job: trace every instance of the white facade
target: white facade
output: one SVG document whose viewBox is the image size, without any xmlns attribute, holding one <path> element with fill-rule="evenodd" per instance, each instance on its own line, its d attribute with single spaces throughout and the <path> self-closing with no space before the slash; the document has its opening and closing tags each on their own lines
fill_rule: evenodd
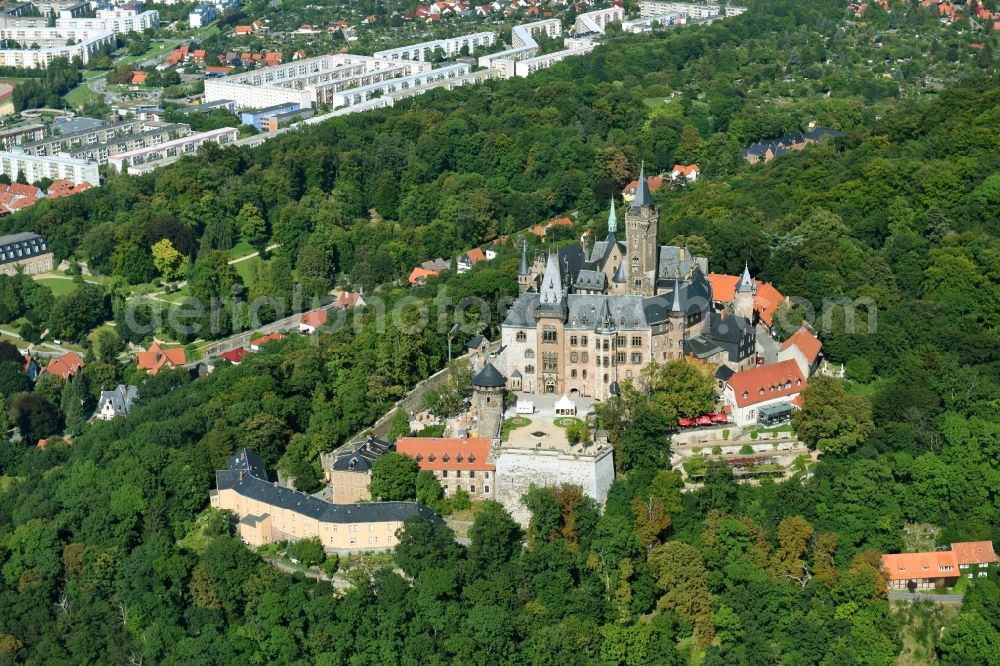
<svg viewBox="0 0 1000 666">
<path fill-rule="evenodd" d="M 235 142 L 239 136 L 239 129 L 227 127 L 194 134 L 155 145 L 113 155 L 108 158 L 108 165 L 121 172 L 126 166 L 140 165 L 151 162 L 156 162 L 168 158 L 174 158 L 195 153 L 200 146 L 208 141 L 224 145 Z"/>
<path fill-rule="evenodd" d="M 479 58 L 479 67 L 488 68 L 502 78 L 507 79 L 516 75 L 516 62 L 534 57 L 538 52 L 538 43 L 533 37 L 538 34 L 545 34 L 551 38 L 559 37 L 562 33 L 562 24 L 557 18 L 544 20 L 516 26 L 512 30 L 512 48 L 501 52 L 486 55 Z"/>
<path fill-rule="evenodd" d="M 613 453 L 611 445 L 605 445 L 590 454 L 577 454 L 555 450 L 527 449 L 502 449 L 496 459 L 496 498 L 519 524 L 526 525 L 530 519 L 530 513 L 521 500 L 532 484 L 543 487 L 570 484 L 580 486 L 585 494 L 603 505 L 607 498 L 608 491 L 614 479 Z"/>
<path fill-rule="evenodd" d="M 13 182 L 21 172 L 29 182 L 35 182 L 44 178 L 70 180 L 75 186 L 85 182 L 95 186 L 100 185 L 100 179 L 98 167 L 96 163 L 78 159 L 57 156 L 53 157 L 32 156 L 21 153 L 9 152 L 0 152 L 0 173 L 10 177 Z"/>
<path fill-rule="evenodd" d="M 764 407 L 791 402 L 801 394 L 797 392 L 759 401 L 759 402 L 747 404 L 742 407 L 738 406 L 733 388 L 727 384 L 722 394 L 724 403 L 731 408 L 733 424 L 742 427 L 757 425 L 759 410 Z"/>
<path fill-rule="evenodd" d="M 402 60 L 412 60 L 423 61 L 430 60 L 439 48 L 448 57 L 458 56 L 465 47 L 470 55 L 476 48 L 492 46 L 496 42 L 497 36 L 495 32 L 478 32 L 451 38 L 430 41 L 379 51 L 373 54 L 375 58 Z"/>
<path fill-rule="evenodd" d="M 108 31 L 118 34 L 124 34 L 132 31 L 139 32 L 158 27 L 160 22 L 158 11 L 153 10 L 141 12 L 123 9 L 113 9 L 109 10 L 98 10 L 94 18 L 83 17 L 74 19 L 67 11 L 62 12 L 57 22 L 57 27 L 66 29 L 83 30 L 101 30 Z"/>
<path fill-rule="evenodd" d="M 614 22 L 621 22 L 624 18 L 624 10 L 622 6 L 614 5 L 612 7 L 588 12 L 578 15 L 574 27 L 574 35 L 591 34 L 604 34 L 607 24 Z"/>
<path fill-rule="evenodd" d="M 52 60 L 62 57 L 70 60 L 79 57 L 85 65 L 103 45 L 112 45 L 116 42 L 114 35 L 111 31 L 83 28 L 0 28 L 0 40 L 14 40 L 23 45 L 38 45 L 38 48 L 0 49 L 0 66 L 6 66 L 28 68 L 45 68 Z M 68 40 L 73 40 L 74 44 L 68 44 Z"/>
<path fill-rule="evenodd" d="M 586 54 L 593 50 L 593 46 L 587 46 L 567 49 L 551 53 L 522 60 L 515 63 L 515 74 L 519 77 L 526 77 L 541 69 L 545 69 L 562 60 L 568 57 Z"/>
</svg>

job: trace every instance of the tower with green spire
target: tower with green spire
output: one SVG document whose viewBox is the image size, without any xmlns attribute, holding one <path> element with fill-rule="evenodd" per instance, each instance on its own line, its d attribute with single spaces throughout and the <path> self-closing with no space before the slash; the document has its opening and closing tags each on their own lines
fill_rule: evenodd
<svg viewBox="0 0 1000 666">
<path fill-rule="evenodd" d="M 610 204 L 610 210 L 608 220 L 608 234 L 614 234 L 617 230 L 617 222 L 616 215 L 615 202 L 612 197 Z"/>
</svg>

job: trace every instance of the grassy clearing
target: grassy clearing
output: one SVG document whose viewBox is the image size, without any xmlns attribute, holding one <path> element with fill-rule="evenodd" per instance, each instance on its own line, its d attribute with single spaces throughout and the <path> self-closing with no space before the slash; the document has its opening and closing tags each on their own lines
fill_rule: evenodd
<svg viewBox="0 0 1000 666">
<path fill-rule="evenodd" d="M 897 666 L 916 666 L 937 662 L 934 650 L 935 640 L 942 630 L 954 622 L 961 608 L 959 604 L 951 605 L 936 604 L 929 602 L 891 602 L 893 610 L 901 624 L 901 635 L 903 642 L 903 648 L 897 660 Z"/>
<path fill-rule="evenodd" d="M 557 426 L 563 428 L 568 428 L 570 425 L 582 423 L 581 418 L 566 416 L 554 418 L 553 424 Z"/>
<path fill-rule="evenodd" d="M 0 475 L 0 493 L 6 492 L 14 483 L 17 477 L 13 477 L 4 475 Z"/>
<path fill-rule="evenodd" d="M 85 81 L 65 95 L 66 102 L 71 108 L 78 109 L 83 107 L 89 103 L 102 103 L 103 97 L 89 88 L 86 81 Z"/>
<path fill-rule="evenodd" d="M 250 285 L 253 272 L 255 267 L 262 265 L 264 262 L 258 257 L 252 257 L 252 258 L 233 264 L 234 267 L 245 285 Z"/>
<path fill-rule="evenodd" d="M 880 388 L 880 382 L 877 380 L 868 384 L 851 381 L 845 381 L 844 384 L 845 391 L 850 395 L 860 396 L 868 398 L 873 398 Z"/>
<path fill-rule="evenodd" d="M 56 297 L 63 296 L 74 292 L 79 288 L 80 284 L 70 279 L 54 278 L 42 278 L 35 281 L 50 288 Z"/>
</svg>

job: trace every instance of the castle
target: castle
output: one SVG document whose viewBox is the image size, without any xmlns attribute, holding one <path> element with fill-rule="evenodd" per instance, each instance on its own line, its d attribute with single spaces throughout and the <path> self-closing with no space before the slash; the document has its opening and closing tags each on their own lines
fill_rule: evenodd
<svg viewBox="0 0 1000 666">
<path fill-rule="evenodd" d="M 590 396 L 603 400 L 616 393 L 620 381 L 636 377 L 648 363 L 676 360 L 705 349 L 717 349 L 735 345 L 724 360 L 742 370 L 755 345 L 754 333 L 745 313 L 753 313 L 753 292 L 742 283 L 752 283 L 746 270 L 731 307 L 734 317 L 713 311 L 707 258 L 694 256 L 684 247 L 657 245 L 659 210 L 652 199 L 643 167 L 640 172 L 636 194 L 625 214 L 625 241 L 618 240 L 614 203 L 609 214 L 607 238 L 588 249 L 584 241 L 554 251 L 529 265 L 526 246 L 523 250 L 518 278 L 520 294 L 502 323 L 502 346 L 495 363 L 508 379 L 508 388 L 530 394 L 546 393 Z"/>
</svg>

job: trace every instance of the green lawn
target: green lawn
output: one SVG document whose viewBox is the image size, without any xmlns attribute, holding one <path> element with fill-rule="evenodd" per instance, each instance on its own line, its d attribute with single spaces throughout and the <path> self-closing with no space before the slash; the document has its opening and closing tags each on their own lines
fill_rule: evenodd
<svg viewBox="0 0 1000 666">
<path fill-rule="evenodd" d="M 233 264 L 234 267 L 246 286 L 250 285 L 254 267 L 262 265 L 262 260 L 258 257 L 252 257 L 252 258 Z"/>
<path fill-rule="evenodd" d="M 65 95 L 66 102 L 70 107 L 78 109 L 89 103 L 100 103 L 104 100 L 100 94 L 96 93 L 90 89 L 85 81 Z"/>
<path fill-rule="evenodd" d="M 504 421 L 501 428 L 501 441 L 508 441 L 509 437 L 511 431 L 531 424 L 531 420 L 523 416 L 514 416 Z"/>
<path fill-rule="evenodd" d="M 554 419 L 553 423 L 557 426 L 562 428 L 566 428 L 573 424 L 582 423 L 582 420 L 576 417 L 566 416 L 562 416 Z"/>
<path fill-rule="evenodd" d="M 76 291 L 80 284 L 70 279 L 52 278 L 42 278 L 35 281 L 48 287 L 52 290 L 54 296 L 63 296 Z"/>
<path fill-rule="evenodd" d="M 874 397 L 880 387 L 880 381 L 877 380 L 871 383 L 865 384 L 853 381 L 845 381 L 844 384 L 845 391 L 850 395 L 861 396 L 869 398 Z"/>
</svg>

